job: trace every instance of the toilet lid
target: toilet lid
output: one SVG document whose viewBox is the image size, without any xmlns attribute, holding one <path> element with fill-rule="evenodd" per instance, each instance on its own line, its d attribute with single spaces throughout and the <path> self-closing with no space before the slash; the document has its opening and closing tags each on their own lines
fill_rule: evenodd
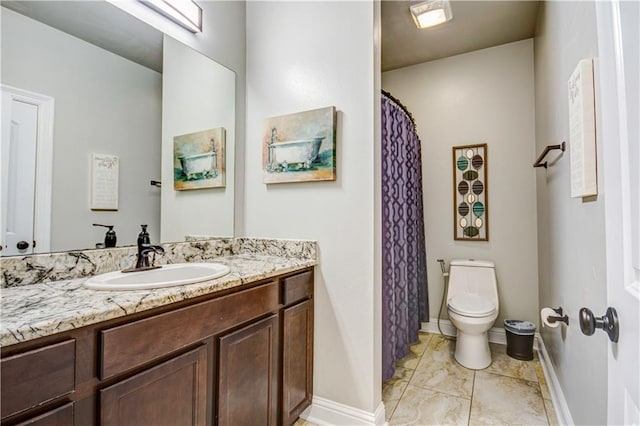
<svg viewBox="0 0 640 426">
<path fill-rule="evenodd" d="M 448 302 L 448 308 L 455 313 L 465 316 L 474 317 L 481 317 L 490 315 L 495 313 L 496 307 L 491 301 L 484 297 L 473 294 L 462 294 L 453 297 Z"/>
</svg>

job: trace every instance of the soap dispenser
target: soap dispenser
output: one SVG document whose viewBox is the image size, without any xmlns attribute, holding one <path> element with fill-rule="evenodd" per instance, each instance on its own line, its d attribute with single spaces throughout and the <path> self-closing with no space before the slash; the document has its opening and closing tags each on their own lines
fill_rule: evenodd
<svg viewBox="0 0 640 426">
<path fill-rule="evenodd" d="M 141 231 L 138 236 L 137 242 L 138 246 L 139 250 L 143 244 L 150 244 L 150 237 L 148 232 L 147 231 L 147 227 L 148 225 L 144 224 L 146 225 L 141 225 L 142 230 Z"/>
<path fill-rule="evenodd" d="M 105 235 L 104 246 L 107 248 L 112 248 L 116 246 L 117 239 L 116 234 L 117 233 L 113 230 L 114 226 L 115 225 L 109 225 L 95 224 L 94 222 L 93 226 L 97 226 L 104 227 L 108 228 L 108 229 Z"/>
</svg>

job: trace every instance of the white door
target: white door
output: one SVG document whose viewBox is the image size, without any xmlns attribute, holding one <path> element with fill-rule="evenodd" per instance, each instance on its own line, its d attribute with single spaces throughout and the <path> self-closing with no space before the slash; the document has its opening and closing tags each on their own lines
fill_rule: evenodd
<svg viewBox="0 0 640 426">
<path fill-rule="evenodd" d="M 0 162 L 2 182 L 1 186 L 0 247 L 0 255 L 13 255 L 30 254 L 39 251 L 49 251 L 50 245 L 51 179 L 53 108 L 53 98 L 2 85 L 2 109 Z"/>
<path fill-rule="evenodd" d="M 29 254 L 33 253 L 33 242 L 35 187 L 38 110 L 37 106 L 12 99 L 8 95 L 3 97 L 3 126 L 2 149 L 2 160 L 3 164 L 2 179 L 3 192 L 2 201 L 2 218 L 3 222 L 2 233 L 3 255 Z"/>
<path fill-rule="evenodd" d="M 608 305 L 617 310 L 620 328 L 618 343 L 609 343 L 608 360 L 608 425 L 640 425 L 640 338 L 639 334 L 640 322 L 640 141 L 640 56 L 638 48 L 640 16 L 640 3 L 636 1 L 612 1 L 596 2 L 598 32 L 602 138 L 604 157 L 603 161 L 606 237 Z"/>
</svg>

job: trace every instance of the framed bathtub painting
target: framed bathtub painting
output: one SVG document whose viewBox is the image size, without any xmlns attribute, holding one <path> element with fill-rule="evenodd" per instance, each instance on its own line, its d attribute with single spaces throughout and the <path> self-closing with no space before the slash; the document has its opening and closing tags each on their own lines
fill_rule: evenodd
<svg viewBox="0 0 640 426">
<path fill-rule="evenodd" d="M 174 137 L 174 189 L 178 191 L 207 188 L 220 188 L 226 186 L 225 159 L 226 153 L 225 144 L 226 130 L 222 127 L 206 130 Z"/>
<path fill-rule="evenodd" d="M 456 146 L 452 148 L 453 159 L 454 225 L 454 239 L 470 241 L 489 241 L 489 235 L 487 164 L 487 143 L 474 145 Z"/>
<path fill-rule="evenodd" d="M 316 181 L 331 181 L 336 179 L 336 108 L 332 106 L 318 109 L 269 118 L 265 119 L 262 137 L 263 159 L 263 175 L 265 184 Z"/>
</svg>

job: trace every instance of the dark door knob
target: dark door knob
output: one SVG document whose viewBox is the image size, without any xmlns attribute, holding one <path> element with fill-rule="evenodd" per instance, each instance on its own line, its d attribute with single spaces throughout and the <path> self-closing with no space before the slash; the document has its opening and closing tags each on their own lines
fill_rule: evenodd
<svg viewBox="0 0 640 426">
<path fill-rule="evenodd" d="M 611 342 L 617 342 L 619 335 L 619 323 L 617 313 L 614 308 L 609 307 L 607 310 L 605 315 L 601 317 L 595 317 L 590 309 L 586 308 L 579 309 L 579 319 L 581 330 L 587 336 L 593 335 L 596 329 L 601 329 L 607 333 Z"/>
<path fill-rule="evenodd" d="M 29 247 L 29 243 L 26 241 L 19 241 L 16 245 L 18 250 L 24 250 L 28 248 Z"/>
</svg>

